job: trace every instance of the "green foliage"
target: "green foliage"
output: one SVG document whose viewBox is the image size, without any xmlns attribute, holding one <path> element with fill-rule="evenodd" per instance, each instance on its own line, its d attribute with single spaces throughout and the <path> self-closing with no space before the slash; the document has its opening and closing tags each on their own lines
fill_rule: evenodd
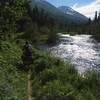
<svg viewBox="0 0 100 100">
<path fill-rule="evenodd" d="M 37 100 L 81 100 L 99 100 L 100 96 L 100 73 L 98 73 L 95 71 L 89 71 L 83 74 L 85 75 L 79 75 L 76 69 L 72 65 L 68 63 L 64 63 L 64 62 L 56 58 L 51 56 L 47 53 L 42 52 L 33 48 L 32 51 L 33 60 L 33 64 L 32 64 L 28 67 L 31 68 L 32 72 L 31 81 L 32 79 L 32 85 L 33 93 L 32 91 L 33 97 Z M 24 71 L 20 71 L 15 67 L 19 64 L 22 64 L 22 58 L 21 60 L 22 53 L 22 49 L 18 46 L 17 46 L 15 42 L 0 41 L 0 99 L 3 100 L 27 100 L 27 79 L 26 75 L 27 75 Z"/>
<path fill-rule="evenodd" d="M 31 16 L 28 11 L 29 9 L 28 10 L 27 0 L 3 0 L 0 3 L 0 38 L 4 40 L 5 41 L 0 41 L 0 100 L 27 100 L 27 73 L 24 71 L 18 69 L 19 65 L 23 63 L 21 58 L 23 54 L 22 47 L 24 43 L 24 40 L 18 39 L 21 38 L 31 40 L 47 40 L 49 44 L 50 43 L 55 42 L 57 36 L 56 34 L 58 30 L 58 27 L 61 28 L 61 26 L 65 28 L 67 26 L 60 23 L 55 23 L 52 16 L 48 16 L 48 14 L 42 10 L 40 12 L 36 6 L 33 10 L 33 15 L 35 16 Z M 29 66 L 28 66 L 32 71 L 32 77 L 31 75 L 33 93 L 32 93 L 36 100 L 99 100 L 100 98 L 100 73 L 98 73 L 94 71 L 86 72 L 84 75 L 84 77 L 78 74 L 77 70 L 71 64 L 67 63 L 64 62 L 48 54 L 35 49 L 36 48 L 32 48 L 32 53 L 33 63 Z M 99 28 L 100 22 L 99 24 L 100 20 L 99 18 L 98 21 L 94 21 L 94 22 L 90 24 L 89 22 L 88 26 L 89 26 L 87 31 L 93 29 L 92 32 L 94 32 L 98 33 L 100 30 L 98 30 L 96 30 L 97 26 Z M 76 31 L 81 32 L 81 27 L 83 26 L 75 28 L 73 24 L 73 26 L 69 26 L 67 30 L 69 31 L 73 29 L 78 30 Z M 11 41 L 11 37 L 13 37 L 17 43 L 17 44 L 13 41 Z M 5 40 L 10 39 L 9 42 Z M 40 35 L 40 33 L 44 33 Z M 16 39 L 15 37 L 17 37 L 17 41 Z"/>
<path fill-rule="evenodd" d="M 6 41 L 4 42 L 0 41 L 0 100 L 27 100 L 27 81 L 25 73 L 23 73 L 19 72 L 16 68 L 17 63 L 21 63 L 21 56 L 22 52 L 20 48 L 18 46 L 17 47 L 15 43 L 11 43 Z"/>
<path fill-rule="evenodd" d="M 52 32 L 48 34 L 48 38 L 47 42 L 48 44 L 52 44 L 56 43 L 57 38 L 57 34 L 52 31 Z"/>
<path fill-rule="evenodd" d="M 72 100 L 99 100 L 100 96 L 99 89 L 100 91 L 100 73 L 98 73 L 95 71 L 89 71 L 85 73 L 84 74 L 84 78 L 83 75 L 79 75 L 76 69 L 71 64 L 67 63 L 66 64 L 62 61 L 54 57 L 52 57 L 48 54 L 47 53 L 43 53 L 34 49 L 34 53 L 33 55 L 35 58 L 33 65 L 31 65 L 32 71 L 32 79 L 33 95 L 36 99 L 37 100 Z"/>
<path fill-rule="evenodd" d="M 27 10 L 25 9 L 26 1 L 27 0 L 2 0 L 4 1 L 0 1 L 0 24 L 1 22 L 0 27 L 0 38 L 5 40 L 6 39 L 10 38 L 15 36 L 15 34 L 18 29 L 17 24 L 17 20 L 18 22 L 21 18 L 22 20 L 22 17 L 26 14 Z"/>
</svg>

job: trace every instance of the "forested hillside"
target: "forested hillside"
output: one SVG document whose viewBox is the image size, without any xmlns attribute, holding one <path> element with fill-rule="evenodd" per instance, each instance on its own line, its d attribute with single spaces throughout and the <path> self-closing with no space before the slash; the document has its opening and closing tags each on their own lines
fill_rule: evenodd
<svg viewBox="0 0 100 100">
<path fill-rule="evenodd" d="M 86 30 L 91 34 L 96 35 L 100 35 L 100 10 L 98 13 L 96 10 L 94 20 L 93 21 L 90 19 L 87 25 L 87 26 Z"/>
<path fill-rule="evenodd" d="M 100 35 L 100 11 L 97 12 L 96 10 L 95 15 L 93 19 L 89 18 L 87 23 L 82 25 L 72 25 L 67 28 L 69 32 L 75 32 L 79 34 L 85 34 L 96 35 Z M 72 27 L 71 28 L 71 26 L 72 26 Z"/>
</svg>

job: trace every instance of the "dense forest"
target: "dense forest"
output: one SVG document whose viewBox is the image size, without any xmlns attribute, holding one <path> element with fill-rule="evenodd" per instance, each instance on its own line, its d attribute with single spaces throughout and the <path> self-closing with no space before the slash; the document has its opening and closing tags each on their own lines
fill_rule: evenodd
<svg viewBox="0 0 100 100">
<path fill-rule="evenodd" d="M 95 16 L 93 20 L 89 19 L 89 22 L 87 24 L 87 28 L 86 29 L 89 34 L 98 35 L 100 35 L 100 10 L 98 13 L 96 10 L 95 15 Z"/>
<path fill-rule="evenodd" d="M 66 63 L 57 58 L 53 57 L 49 54 L 39 50 L 35 48 L 36 47 L 32 44 L 37 41 L 44 41 L 50 43 L 54 41 L 57 37 L 56 33 L 61 31 L 65 31 L 65 29 L 70 31 L 71 27 L 72 27 L 70 23 L 69 27 L 66 26 L 69 26 L 64 24 L 66 23 L 58 23 L 54 20 L 53 16 L 49 16 L 44 10 L 39 11 L 37 7 L 36 7 L 31 11 L 34 13 L 31 13 L 29 5 L 30 1 L 28 0 L 4 0 L 0 1 L 0 100 L 99 100 L 100 98 L 100 73 L 95 71 L 94 70 L 85 72 L 84 75 L 80 75 L 74 67 L 74 66 L 68 63 Z M 88 28 L 87 32 L 88 31 L 90 31 L 90 33 L 96 33 L 100 32 L 99 25 L 100 19 L 100 15 L 95 21 L 91 21 L 87 24 Z M 29 45 L 31 49 L 27 49 Z M 63 29 L 64 30 L 60 30 L 59 28 Z"/>
<path fill-rule="evenodd" d="M 73 32 L 73 36 L 76 32 L 76 34 L 85 34 L 96 35 L 100 35 L 100 12 L 99 11 L 97 12 L 96 10 L 95 15 L 93 19 L 89 18 L 87 23 L 85 24 L 77 25 L 73 25 L 69 26 L 67 32 L 70 32 L 68 33 Z"/>
</svg>

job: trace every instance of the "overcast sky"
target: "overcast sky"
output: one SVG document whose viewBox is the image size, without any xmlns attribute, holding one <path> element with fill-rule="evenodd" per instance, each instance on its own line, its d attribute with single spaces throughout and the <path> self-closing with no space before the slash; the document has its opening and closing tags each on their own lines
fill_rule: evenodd
<svg viewBox="0 0 100 100">
<path fill-rule="evenodd" d="M 99 11 L 100 9 L 100 0 L 46 0 L 49 2 L 56 6 L 56 7 L 61 6 L 69 6 L 73 8 L 75 10 L 85 15 L 85 16 L 93 18 L 95 13 L 95 11 Z"/>
</svg>

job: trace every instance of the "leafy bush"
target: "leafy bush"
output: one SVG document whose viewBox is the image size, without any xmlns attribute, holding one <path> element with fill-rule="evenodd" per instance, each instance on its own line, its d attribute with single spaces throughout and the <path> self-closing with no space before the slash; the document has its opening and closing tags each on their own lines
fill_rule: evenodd
<svg viewBox="0 0 100 100">
<path fill-rule="evenodd" d="M 27 91 L 26 93 L 27 85 L 26 74 L 24 73 L 19 72 L 16 68 L 16 64 L 19 63 L 21 63 L 21 56 L 22 52 L 21 50 L 18 46 L 17 47 L 15 43 L 11 43 L 6 41 L 4 42 L 5 41 L 1 42 L 0 40 L 0 100 L 27 100 Z"/>
</svg>

